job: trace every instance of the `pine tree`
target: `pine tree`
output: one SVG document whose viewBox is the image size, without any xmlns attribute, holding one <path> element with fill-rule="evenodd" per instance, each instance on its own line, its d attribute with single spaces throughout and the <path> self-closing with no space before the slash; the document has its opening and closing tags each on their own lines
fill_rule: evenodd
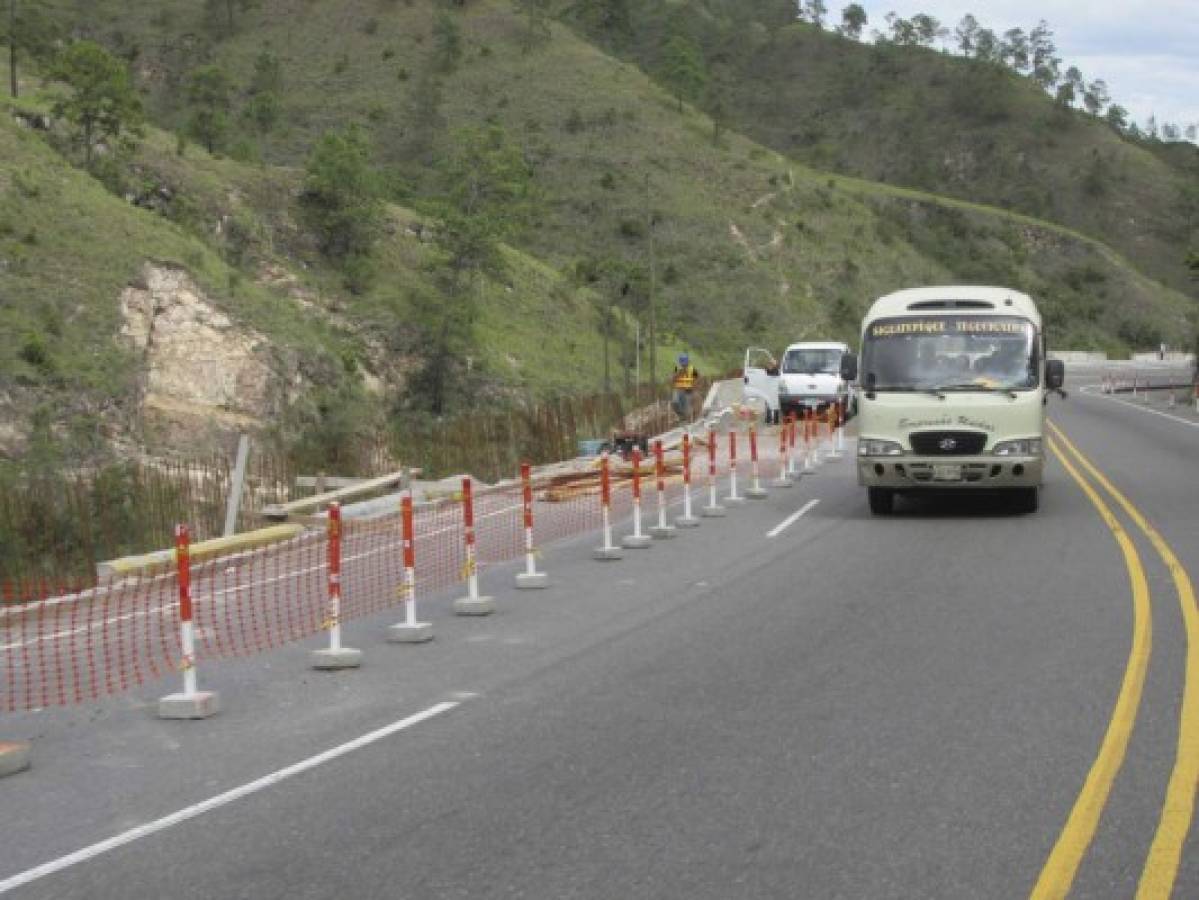
<svg viewBox="0 0 1199 900">
<path fill-rule="evenodd" d="M 842 10 L 841 25 L 838 30 L 842 35 L 854 40 L 859 40 L 868 21 L 868 17 L 864 8 L 859 3 L 851 3 Z"/>
<path fill-rule="evenodd" d="M 679 111 L 682 112 L 684 100 L 693 100 L 700 96 L 708 80 L 708 76 L 701 50 L 687 38 L 680 35 L 675 35 L 667 40 L 663 48 L 662 61 L 662 76 L 676 97 Z"/>
<path fill-rule="evenodd" d="M 527 53 L 549 39 L 551 35 L 550 18 L 552 0 L 516 0 L 517 9 L 525 19 L 525 29 L 522 38 L 522 50 Z"/>
<path fill-rule="evenodd" d="M 9 52 L 9 72 L 10 94 L 14 99 L 19 96 L 18 67 L 22 54 L 35 58 L 46 57 L 51 51 L 58 30 L 46 12 L 45 0 L 7 0 L 7 13 L 0 18 L 0 42 L 7 45 Z"/>
<path fill-rule="evenodd" d="M 380 187 L 372 162 L 369 139 L 361 129 L 352 126 L 348 129 L 325 132 L 315 145 L 306 163 L 302 201 L 307 221 L 316 233 L 323 253 L 339 263 L 369 256 L 382 225 L 383 207 L 379 199 Z"/>
<path fill-rule="evenodd" d="M 188 123 L 188 132 L 205 146 L 209 153 L 214 153 L 218 147 L 223 146 L 229 127 L 228 114 L 231 103 L 232 82 L 227 72 L 215 64 L 195 69 L 190 75 L 187 91 L 187 98 L 192 110 Z"/>
<path fill-rule="evenodd" d="M 86 166 L 91 168 L 96 148 L 125 134 L 135 133 L 143 119 L 142 106 L 125 63 L 92 41 L 77 41 L 69 47 L 53 70 L 54 77 L 68 85 L 73 90 L 55 103 L 54 113 L 69 123 L 74 141 L 82 147 Z"/>
<path fill-rule="evenodd" d="M 440 415 L 447 408 L 452 386 L 464 377 L 462 365 L 466 350 L 473 346 L 473 325 L 477 317 L 477 290 L 483 286 L 480 276 L 484 271 L 499 272 L 504 268 L 499 243 L 525 225 L 533 201 L 532 170 L 519 149 L 499 125 L 461 128 L 452 135 L 452 150 L 440 168 L 442 195 L 438 208 L 441 220 L 436 232 L 436 243 L 445 255 L 441 297 L 424 297 L 417 310 L 427 360 L 418 380 L 433 412 Z"/>
</svg>

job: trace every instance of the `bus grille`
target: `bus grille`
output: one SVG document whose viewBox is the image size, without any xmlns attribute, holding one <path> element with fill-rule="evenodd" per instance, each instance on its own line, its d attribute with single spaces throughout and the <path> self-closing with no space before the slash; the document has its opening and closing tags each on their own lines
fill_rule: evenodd
<svg viewBox="0 0 1199 900">
<path fill-rule="evenodd" d="M 910 438 L 914 454 L 932 456 L 951 456 L 974 455 L 982 453 L 987 440 L 986 433 L 963 431 L 927 431 L 910 434 Z"/>
</svg>

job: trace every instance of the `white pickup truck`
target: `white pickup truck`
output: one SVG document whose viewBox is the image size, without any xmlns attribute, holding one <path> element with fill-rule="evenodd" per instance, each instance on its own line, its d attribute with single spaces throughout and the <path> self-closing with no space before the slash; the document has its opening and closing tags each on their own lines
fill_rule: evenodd
<svg viewBox="0 0 1199 900">
<path fill-rule="evenodd" d="M 780 415 L 799 412 L 805 408 L 825 409 L 833 402 L 840 401 L 846 404 L 847 415 L 852 415 L 856 408 L 856 400 L 849 382 L 841 377 L 841 358 L 851 350 L 846 343 L 828 341 L 795 343 L 788 346 L 780 362 L 772 366 L 773 354 L 762 348 L 748 348 L 745 355 L 744 372 L 744 394 L 746 401 L 762 401 L 767 411 L 767 421 L 778 421 Z"/>
</svg>

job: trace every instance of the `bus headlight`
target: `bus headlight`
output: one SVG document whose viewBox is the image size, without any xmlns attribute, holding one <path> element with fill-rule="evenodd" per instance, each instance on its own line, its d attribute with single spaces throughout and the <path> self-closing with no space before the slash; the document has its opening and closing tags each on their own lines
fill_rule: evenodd
<svg viewBox="0 0 1199 900">
<path fill-rule="evenodd" d="M 998 442 L 993 449 L 993 454 L 999 456 L 1038 456 L 1042 454 L 1042 438 L 1028 438 Z"/>
<path fill-rule="evenodd" d="M 899 456 L 905 454 L 902 445 L 894 441 L 864 438 L 858 441 L 858 456 Z"/>
</svg>

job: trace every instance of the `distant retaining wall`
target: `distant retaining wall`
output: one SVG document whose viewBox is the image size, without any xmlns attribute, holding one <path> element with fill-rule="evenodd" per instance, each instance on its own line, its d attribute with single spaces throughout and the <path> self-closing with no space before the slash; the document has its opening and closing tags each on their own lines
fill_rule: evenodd
<svg viewBox="0 0 1199 900">
<path fill-rule="evenodd" d="M 1168 351 L 1163 354 L 1152 352 L 1141 352 L 1132 354 L 1132 362 L 1150 362 L 1161 361 L 1181 363 L 1188 363 L 1193 362 L 1194 354 L 1177 351 Z"/>
<path fill-rule="evenodd" d="M 1194 354 L 1178 351 L 1168 351 L 1163 354 L 1153 351 L 1133 353 L 1130 360 L 1109 360 L 1105 351 L 1049 350 L 1048 357 L 1068 363 L 1109 363 L 1116 366 L 1162 362 L 1180 364 L 1194 364 Z"/>
</svg>

